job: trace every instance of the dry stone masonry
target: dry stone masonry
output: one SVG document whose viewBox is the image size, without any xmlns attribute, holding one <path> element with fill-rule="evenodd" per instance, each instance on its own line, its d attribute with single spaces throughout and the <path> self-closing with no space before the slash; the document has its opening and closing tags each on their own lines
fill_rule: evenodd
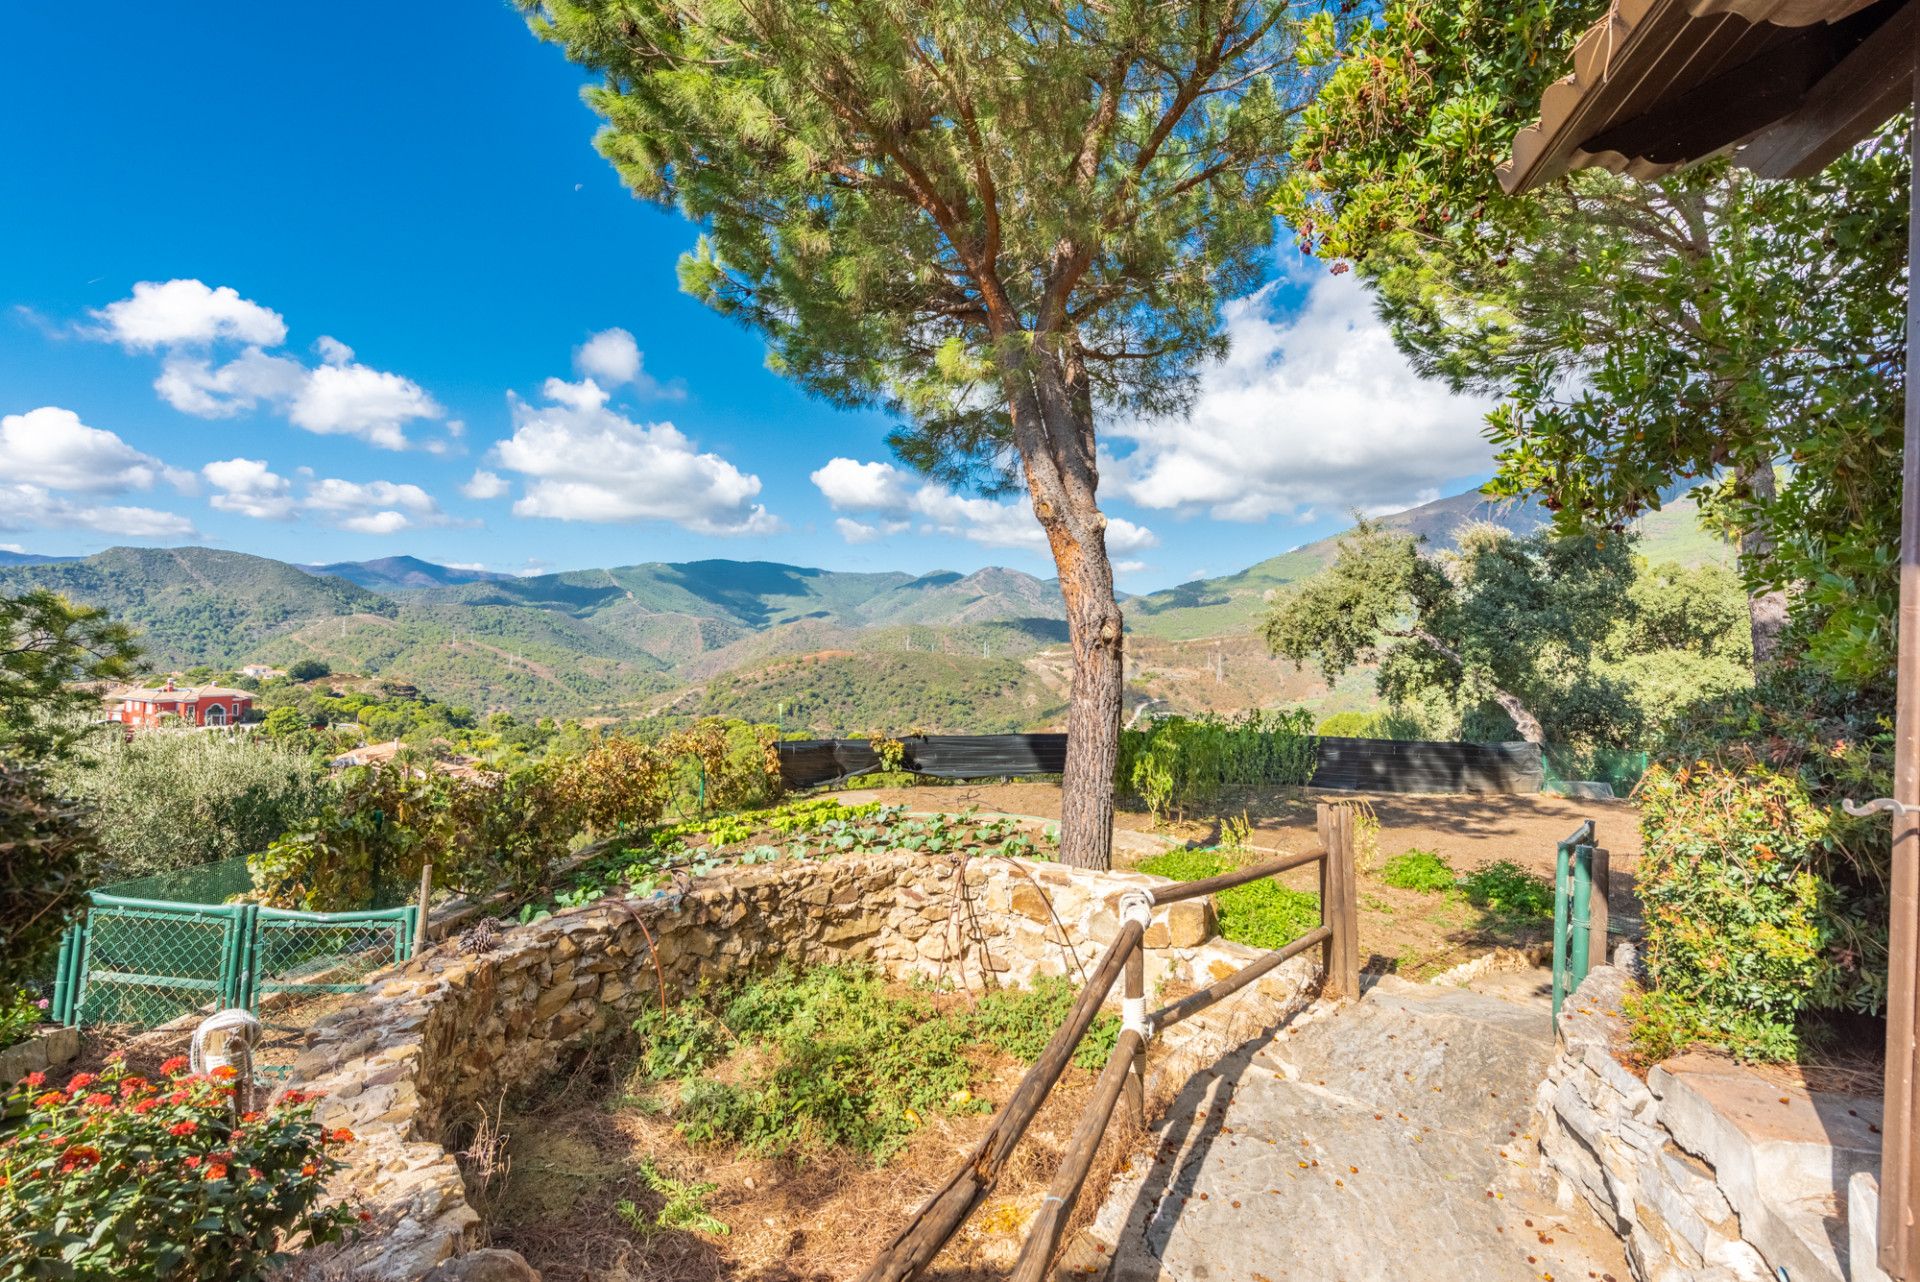
<svg viewBox="0 0 1920 1282">
<path fill-rule="evenodd" d="M 1795 1282 L 1869 1282 L 1876 1272 L 1848 1268 L 1848 1186 L 1877 1169 L 1879 1100 L 1820 1094 L 1780 1084 L 1725 1060 L 1689 1055 L 1657 1065 L 1642 1080 L 1621 1063 L 1614 1050 L 1626 1040 L 1620 1005 L 1632 981 L 1617 967 L 1593 970 L 1561 1011 L 1562 1049 L 1539 1090 L 1543 1151 L 1551 1167 L 1622 1235 L 1637 1282 L 1772 1282 L 1783 1275 Z M 1851 1254 L 1870 1263 L 1873 1251 L 1855 1246 Z"/>
<path fill-rule="evenodd" d="M 374 1214 L 373 1226 L 339 1262 L 353 1277 L 391 1282 L 514 1275 L 512 1252 L 481 1252 L 485 1229 L 466 1197 L 455 1156 L 476 1121 L 508 1092 L 530 1085 L 625 1031 L 644 1006 L 674 999 L 705 977 L 736 974 L 784 960 L 803 965 L 863 959 L 898 977 L 918 976 L 978 989 L 1089 969 L 1118 929 L 1120 895 L 1165 879 L 998 857 L 971 859 L 897 854 L 736 868 L 704 878 L 684 893 L 642 899 L 610 898 L 502 933 L 495 948 L 469 957 L 446 943 L 369 985 L 365 1000 L 314 1028 L 293 1076 L 297 1089 L 321 1092 L 320 1119 L 356 1132 L 342 1192 Z M 1175 1078 L 1305 1007 L 1319 976 L 1318 960 L 1310 954 L 1291 961 L 1206 1017 L 1175 1026 L 1157 1049 L 1155 1072 Z M 1261 954 L 1217 938 L 1210 904 L 1192 900 L 1158 910 L 1145 938 L 1148 993 L 1168 984 L 1204 985 L 1231 973 Z"/>
</svg>

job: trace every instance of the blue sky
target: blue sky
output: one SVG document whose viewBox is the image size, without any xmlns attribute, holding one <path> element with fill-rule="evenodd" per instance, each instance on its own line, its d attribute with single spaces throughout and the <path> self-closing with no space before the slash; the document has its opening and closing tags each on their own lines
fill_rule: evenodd
<svg viewBox="0 0 1920 1282">
<path fill-rule="evenodd" d="M 760 340 L 677 292 L 673 266 L 695 235 L 684 220 L 632 199 L 590 145 L 596 122 L 577 97 L 582 76 L 503 4 L 418 2 L 400 6 L 95 6 L 83 37 L 55 5 L 14 12 L 0 63 L 0 546 L 66 555 L 123 543 L 200 543 L 306 562 L 399 554 L 518 571 L 713 557 L 778 560 L 847 569 L 968 570 L 992 563 L 1051 573 L 1024 500 L 998 503 L 924 484 L 888 458 L 884 416 L 831 409 L 766 371 Z M 1195 410 L 1175 421 L 1102 423 L 1110 454 L 1102 482 L 1124 588 L 1137 592 L 1236 569 L 1343 526 L 1349 509 L 1385 510 L 1463 488 L 1490 470 L 1476 405 L 1412 377 L 1351 280 L 1298 264 L 1282 238 L 1271 286 L 1227 309 L 1234 355 L 1206 374 Z"/>
</svg>

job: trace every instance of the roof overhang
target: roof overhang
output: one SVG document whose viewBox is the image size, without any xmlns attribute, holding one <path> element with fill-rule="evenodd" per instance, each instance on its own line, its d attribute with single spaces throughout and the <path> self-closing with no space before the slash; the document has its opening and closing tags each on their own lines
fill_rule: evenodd
<svg viewBox="0 0 1920 1282">
<path fill-rule="evenodd" d="M 1594 166 L 1640 178 L 1654 177 L 1738 148 L 1736 162 L 1767 177 L 1803 177 L 1818 171 L 1911 102 L 1916 28 L 1920 26 L 1920 0 L 1617 0 L 1611 11 L 1580 38 L 1573 53 L 1571 74 L 1547 88 L 1538 120 L 1515 136 L 1512 159 L 1497 171 L 1508 192 L 1527 190 L 1578 169 Z"/>
</svg>

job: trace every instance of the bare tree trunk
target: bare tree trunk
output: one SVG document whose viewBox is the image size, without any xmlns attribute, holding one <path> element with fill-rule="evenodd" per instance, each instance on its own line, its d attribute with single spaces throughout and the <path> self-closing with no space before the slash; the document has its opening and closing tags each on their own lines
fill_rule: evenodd
<svg viewBox="0 0 1920 1282">
<path fill-rule="evenodd" d="M 1756 671 L 1777 656 L 1780 635 L 1786 625 L 1788 610 L 1786 594 L 1778 589 L 1751 594 L 1748 599 L 1753 665 Z M 1776 496 L 1776 483 L 1771 459 L 1741 467 L 1738 474 L 1739 480 L 1758 503 L 1770 503 Z M 1772 552 L 1772 540 L 1763 526 L 1751 525 L 1741 531 L 1739 547 L 1742 560 L 1750 563 L 1763 560 Z"/>
<path fill-rule="evenodd" d="M 1083 371 L 1069 343 L 1064 355 L 1037 348 L 1007 379 L 1016 439 L 1036 516 L 1045 531 L 1060 580 L 1074 662 L 1067 724 L 1068 744 L 1062 790 L 1060 861 L 1070 866 L 1099 869 L 1111 867 L 1114 771 L 1117 758 L 1124 677 L 1122 617 L 1114 595 L 1112 570 L 1105 544 L 1106 517 L 1099 511 L 1091 400 Z"/>
</svg>

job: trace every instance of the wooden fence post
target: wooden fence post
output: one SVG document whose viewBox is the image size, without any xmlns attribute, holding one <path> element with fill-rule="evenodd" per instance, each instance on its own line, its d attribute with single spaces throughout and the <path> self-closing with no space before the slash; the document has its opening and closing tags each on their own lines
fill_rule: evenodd
<svg viewBox="0 0 1920 1282">
<path fill-rule="evenodd" d="M 1589 970 L 1610 964 L 1608 935 L 1609 923 L 1610 855 L 1606 848 L 1594 847 L 1591 852 L 1590 863 L 1591 886 L 1589 908 Z"/>
<path fill-rule="evenodd" d="M 1331 931 L 1323 951 L 1323 996 L 1346 1001 L 1360 997 L 1360 968 L 1357 932 L 1357 873 L 1354 850 L 1351 813 L 1347 806 L 1320 803 L 1317 808 L 1318 835 L 1327 853 L 1321 864 L 1321 921 Z"/>
</svg>

